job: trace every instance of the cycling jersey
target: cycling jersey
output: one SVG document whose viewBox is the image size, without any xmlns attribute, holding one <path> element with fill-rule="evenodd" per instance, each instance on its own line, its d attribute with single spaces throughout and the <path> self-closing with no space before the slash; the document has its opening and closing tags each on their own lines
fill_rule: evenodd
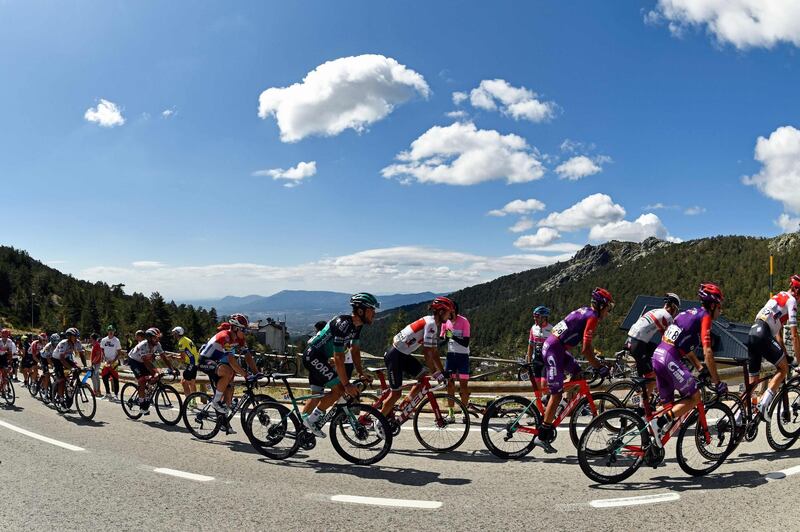
<svg viewBox="0 0 800 532">
<path fill-rule="evenodd" d="M 560 322 L 552 328 L 551 335 L 559 340 L 561 344 L 568 348 L 574 347 L 580 343 L 587 344 L 591 343 L 596 328 L 599 320 L 597 312 L 590 307 L 582 307 L 572 312 Z"/>
<path fill-rule="evenodd" d="M 450 353 L 469 355 L 470 351 L 468 341 L 464 343 L 464 339 L 470 339 L 470 324 L 467 318 L 459 314 L 455 320 L 449 320 L 442 325 L 440 335 L 448 338 L 447 352 Z M 465 343 L 468 345 L 461 345 Z"/>
<path fill-rule="evenodd" d="M 649 342 L 653 340 L 657 334 L 663 334 L 666 329 L 673 323 L 673 317 L 665 308 L 659 308 L 644 313 L 634 324 L 630 329 L 627 335 L 631 338 L 645 342 Z"/>
<path fill-rule="evenodd" d="M 180 353 L 183 353 L 185 356 L 185 361 L 190 365 L 196 365 L 198 360 L 198 352 L 192 340 L 185 336 L 182 336 L 177 343 L 177 347 Z"/>
<path fill-rule="evenodd" d="M 673 324 L 668 327 L 663 335 L 662 340 L 659 346 L 674 346 L 683 355 L 696 349 L 700 346 L 705 347 L 711 347 L 712 317 L 704 308 L 692 308 L 678 314 L 675 318 Z"/>
<path fill-rule="evenodd" d="M 148 340 L 141 340 L 128 354 L 128 358 L 137 362 L 142 363 L 144 362 L 144 357 L 150 355 L 157 355 L 165 353 L 159 341 L 154 345 L 149 344 Z"/>
<path fill-rule="evenodd" d="M 237 345 L 243 347 L 246 345 L 244 339 L 239 340 L 236 334 L 228 329 L 217 332 L 206 344 L 201 347 L 200 354 L 200 358 L 209 358 L 215 360 L 221 360 L 226 358 L 226 346 Z"/>
<path fill-rule="evenodd" d="M 40 353 L 40 357 L 43 358 L 47 359 L 51 358 L 53 352 L 56 346 L 56 344 L 51 343 L 53 342 L 48 342 L 42 349 Z"/>
<path fill-rule="evenodd" d="M 329 358 L 336 353 L 345 353 L 347 345 L 354 346 L 360 345 L 360 335 L 362 327 L 354 325 L 352 315 L 340 315 L 329 321 L 309 342 L 307 350 L 312 351 L 316 354 Z"/>
<path fill-rule="evenodd" d="M 60 361 L 63 360 L 73 353 L 83 353 L 84 351 L 82 344 L 77 341 L 73 344 L 70 344 L 68 339 L 62 339 L 55 347 L 51 355 L 52 359 Z"/>
<path fill-rule="evenodd" d="M 45 344 L 39 340 L 34 340 L 36 341 L 32 342 L 28 350 L 28 353 L 33 356 L 37 356 L 40 352 L 42 347 Z"/>
<path fill-rule="evenodd" d="M 425 347 L 437 347 L 437 329 L 434 316 L 425 316 L 413 322 L 400 331 L 393 339 L 393 348 L 404 354 L 412 354 L 421 345 Z"/>
<path fill-rule="evenodd" d="M 756 320 L 764 321 L 769 327 L 773 335 L 777 335 L 783 325 L 793 326 L 797 326 L 797 300 L 788 292 L 780 292 L 769 300 L 756 316 Z"/>
<path fill-rule="evenodd" d="M 550 336 L 553 328 L 552 324 L 548 324 L 543 327 L 537 324 L 535 324 L 531 327 L 529 335 L 529 344 L 534 346 L 534 354 L 540 354 L 545 340 Z"/>
<path fill-rule="evenodd" d="M 0 339 L 0 356 L 5 356 L 9 354 L 13 355 L 17 353 L 17 348 L 15 343 L 10 339 Z"/>
</svg>

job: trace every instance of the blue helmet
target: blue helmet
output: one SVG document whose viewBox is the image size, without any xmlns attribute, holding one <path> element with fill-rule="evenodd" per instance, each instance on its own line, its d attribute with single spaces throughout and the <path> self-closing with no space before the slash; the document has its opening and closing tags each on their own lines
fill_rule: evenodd
<svg viewBox="0 0 800 532">
<path fill-rule="evenodd" d="M 533 309 L 533 314 L 536 315 L 545 316 L 549 316 L 550 314 L 550 309 L 542 305 L 538 306 Z"/>
</svg>

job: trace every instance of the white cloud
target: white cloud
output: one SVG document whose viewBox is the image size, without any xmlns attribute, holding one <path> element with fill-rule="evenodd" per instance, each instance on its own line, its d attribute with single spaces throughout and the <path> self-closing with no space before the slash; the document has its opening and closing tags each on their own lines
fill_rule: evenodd
<svg viewBox="0 0 800 532">
<path fill-rule="evenodd" d="M 555 229 L 547 227 L 542 227 L 534 234 L 521 236 L 514 242 L 514 246 L 520 248 L 540 248 L 552 244 L 561 237 L 560 233 Z"/>
<path fill-rule="evenodd" d="M 280 168 L 264 170 L 260 170 L 252 173 L 253 176 L 264 176 L 271 177 L 275 180 L 287 180 L 284 186 L 288 188 L 294 187 L 300 184 L 303 180 L 316 174 L 317 170 L 315 160 L 308 162 L 300 162 L 294 167 L 287 169 Z"/>
<path fill-rule="evenodd" d="M 453 119 L 460 120 L 467 117 L 468 115 L 469 114 L 462 110 L 458 110 L 456 111 L 451 111 L 446 113 L 445 116 L 446 116 Z"/>
<path fill-rule="evenodd" d="M 561 179 L 576 180 L 601 172 L 602 168 L 601 164 L 611 161 L 608 157 L 602 156 L 593 159 L 583 155 L 573 157 L 556 167 L 555 172 L 559 175 Z"/>
<path fill-rule="evenodd" d="M 177 111 L 173 108 L 164 109 L 161 113 L 162 118 L 167 119 L 173 117 L 177 114 Z"/>
<path fill-rule="evenodd" d="M 310 135 L 334 136 L 349 128 L 361 132 L 368 126 L 388 116 L 396 106 L 417 95 L 427 98 L 431 91 L 421 75 L 392 59 L 381 55 L 368 54 L 341 58 L 320 65 L 306 75 L 302 82 L 281 88 L 270 88 L 262 92 L 259 98 L 259 116 L 265 119 L 270 116 L 276 117 L 282 142 L 296 142 Z"/>
<path fill-rule="evenodd" d="M 691 216 L 702 214 L 706 212 L 706 208 L 705 207 L 697 206 L 691 206 L 693 207 L 689 207 L 684 210 L 684 214 Z"/>
<path fill-rule="evenodd" d="M 768 197 L 783 203 L 784 208 L 796 214 L 800 213 L 800 131 L 792 126 L 784 126 L 778 128 L 770 134 L 769 138 L 759 137 L 756 144 L 755 153 L 755 159 L 761 163 L 762 167 L 759 173 L 743 179 L 744 184 L 756 186 L 762 193 Z"/>
<path fill-rule="evenodd" d="M 647 205 L 642 208 L 644 210 L 676 210 L 681 208 L 677 205 L 668 205 L 658 202 L 658 203 Z"/>
<path fill-rule="evenodd" d="M 523 119 L 535 122 L 541 122 L 546 121 L 553 117 L 557 108 L 554 103 L 539 100 L 537 94 L 524 87 L 514 87 L 504 80 L 499 79 L 481 81 L 480 86 L 470 91 L 470 102 L 474 107 L 491 111 L 499 109 L 503 114 L 518 120 Z"/>
<path fill-rule="evenodd" d="M 509 231 L 514 233 L 518 233 L 526 231 L 530 229 L 534 226 L 534 222 L 530 219 L 526 217 L 522 217 L 515 224 L 509 227 Z"/>
<path fill-rule="evenodd" d="M 510 214 L 526 214 L 535 211 L 540 211 L 545 209 L 545 204 L 537 199 L 532 198 L 525 200 L 517 199 L 507 203 L 505 206 L 500 209 L 491 210 L 487 214 L 491 216 L 496 216 L 501 217 Z"/>
<path fill-rule="evenodd" d="M 446 127 L 434 126 L 412 142 L 410 150 L 399 153 L 396 158 L 401 162 L 382 169 L 382 175 L 387 178 L 395 177 L 407 181 L 413 179 L 425 183 L 438 183 L 456 185 L 472 185 L 488 181 L 504 179 L 509 183 L 523 183 L 540 179 L 544 174 L 544 169 L 536 154 L 522 137 L 513 134 L 503 135 L 494 130 L 478 130 L 474 124 L 469 122 L 458 122 Z"/>
<path fill-rule="evenodd" d="M 642 215 L 634 221 L 621 220 L 601 225 L 596 225 L 591 228 L 589 234 L 589 240 L 600 242 L 615 240 L 640 242 L 650 237 L 655 237 L 661 239 L 668 239 L 669 235 L 667 230 L 657 215 L 651 213 Z"/>
<path fill-rule="evenodd" d="M 556 255 L 526 254 L 491 257 L 439 249 L 414 246 L 404 246 L 366 250 L 349 255 L 325 258 L 312 262 L 291 266 L 277 266 L 247 263 L 217 264 L 193 266 L 165 266 L 154 268 L 99 266 L 82 270 L 78 276 L 83 279 L 125 284 L 127 290 L 149 293 L 157 290 L 167 297 L 194 299 L 229 295 L 258 293 L 266 294 L 283 289 L 325 289 L 341 291 L 367 290 L 381 292 L 406 292 L 430 290 L 438 292 L 445 292 L 493 279 L 499 276 L 551 264 L 569 259 L 575 250 Z"/>
<path fill-rule="evenodd" d="M 721 43 L 729 43 L 740 49 L 755 47 L 763 47 L 770 48 L 779 43 L 789 43 L 800 47 L 800 3 L 796 0 L 659 0 L 656 9 L 647 14 L 646 22 L 666 21 L 673 33 L 679 35 L 688 27 L 704 27 Z"/>
<path fill-rule="evenodd" d="M 800 218 L 796 217 L 792 217 L 783 212 L 775 222 L 775 225 L 781 228 L 784 233 L 788 233 L 800 231 Z"/>
<path fill-rule="evenodd" d="M 541 227 L 552 227 L 562 231 L 573 231 L 598 225 L 602 225 L 622 220 L 627 212 L 621 205 L 613 203 L 611 197 L 605 194 L 597 193 L 585 198 L 562 212 L 553 212 L 537 224 Z"/>
<path fill-rule="evenodd" d="M 101 98 L 96 107 L 87 109 L 84 115 L 85 121 L 96 123 L 102 127 L 112 127 L 124 125 L 125 120 L 118 105 L 110 101 Z"/>
<path fill-rule="evenodd" d="M 161 268 L 167 266 L 163 263 L 158 261 L 136 261 L 131 264 L 135 268 L 145 269 L 156 268 Z"/>
<path fill-rule="evenodd" d="M 453 92 L 452 95 L 452 100 L 455 105 L 459 105 L 468 98 L 468 96 L 466 92 L 462 92 L 458 91 L 460 92 Z"/>
</svg>

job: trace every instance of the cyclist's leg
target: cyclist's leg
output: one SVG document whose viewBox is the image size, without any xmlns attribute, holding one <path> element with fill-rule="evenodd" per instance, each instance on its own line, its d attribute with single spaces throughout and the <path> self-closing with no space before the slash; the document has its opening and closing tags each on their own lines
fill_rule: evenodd
<svg viewBox="0 0 800 532">
<path fill-rule="evenodd" d="M 446 354 L 445 367 L 445 372 L 449 377 L 447 383 L 447 392 L 449 397 L 454 397 L 455 393 L 455 381 L 454 379 L 458 377 L 458 373 L 456 361 L 456 354 L 449 352 Z M 454 405 L 454 402 L 448 398 L 448 405 L 450 412 L 451 416 Z"/>
<path fill-rule="evenodd" d="M 551 426 L 556 416 L 556 411 L 563 395 L 563 388 L 565 376 L 563 361 L 567 355 L 566 350 L 559 340 L 556 339 L 552 341 L 548 338 L 544 345 L 543 352 L 543 356 L 546 367 L 546 380 L 549 391 L 550 397 L 544 412 L 543 421 L 545 425 Z M 572 356 L 568 357 L 574 362 Z"/>
<path fill-rule="evenodd" d="M 216 371 L 218 377 L 217 388 L 214 397 L 214 401 L 218 403 L 223 402 L 223 397 L 226 393 L 229 385 L 232 381 L 234 376 L 234 371 L 230 365 L 225 362 L 230 360 L 228 359 L 224 359 L 219 361 Z"/>
<path fill-rule="evenodd" d="M 780 345 L 774 337 L 770 337 L 768 341 L 764 342 L 765 346 L 762 356 L 776 367 L 776 373 L 770 380 L 767 388 L 762 395 L 759 405 L 759 411 L 765 415 L 769 412 L 769 408 L 773 399 L 777 393 L 780 386 L 785 380 L 788 373 L 788 361 Z"/>
<path fill-rule="evenodd" d="M 456 371 L 455 374 L 459 381 L 459 394 L 463 404 L 466 406 L 469 401 L 469 391 L 468 384 L 470 376 L 470 368 L 469 355 L 465 353 L 455 353 L 455 367 Z"/>
<path fill-rule="evenodd" d="M 656 374 L 658 390 L 661 401 L 665 403 L 672 402 L 676 391 L 680 397 L 669 411 L 663 413 L 673 420 L 679 417 L 693 408 L 700 400 L 700 395 L 695 378 L 681 360 L 676 348 L 672 347 L 658 347 L 654 353 L 653 364 Z"/>
<path fill-rule="evenodd" d="M 429 372 L 427 366 L 423 366 L 412 354 L 405 354 L 400 357 L 400 362 L 403 374 L 417 380 L 417 381 L 412 387 L 406 397 L 413 397 L 422 389 L 423 385 L 420 379 Z M 402 385 L 402 380 L 400 380 L 400 384 Z"/>
<path fill-rule="evenodd" d="M 381 411 L 384 416 L 390 417 L 395 403 L 399 400 L 402 395 L 402 384 L 403 372 L 402 359 L 403 353 L 392 347 L 384 354 L 384 360 L 387 371 L 388 382 L 391 389 L 391 393 L 384 402 L 382 406 Z"/>
</svg>

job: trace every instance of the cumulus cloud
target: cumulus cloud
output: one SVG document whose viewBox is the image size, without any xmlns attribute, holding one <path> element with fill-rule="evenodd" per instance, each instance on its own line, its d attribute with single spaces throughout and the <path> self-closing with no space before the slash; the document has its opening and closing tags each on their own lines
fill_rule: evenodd
<svg viewBox="0 0 800 532">
<path fill-rule="evenodd" d="M 158 291 L 170 298 L 185 298 L 194 299 L 235 294 L 268 293 L 283 289 L 334 289 L 340 291 L 367 290 L 381 292 L 405 292 L 431 290 L 438 292 L 446 292 L 493 279 L 499 276 L 551 264 L 569 259 L 575 250 L 556 255 L 546 255 L 529 253 L 501 256 L 485 256 L 441 249 L 413 246 L 403 246 L 365 250 L 349 255 L 323 258 L 317 261 L 290 266 L 278 266 L 248 263 L 217 264 L 190 266 L 165 266 L 145 269 L 132 267 L 98 266 L 83 270 L 77 275 L 83 279 L 112 283 L 125 283 L 126 289 L 147 293 Z"/>
<path fill-rule="evenodd" d="M 545 204 L 537 199 L 532 198 L 525 200 L 517 199 L 510 202 L 500 209 L 495 209 L 488 212 L 487 215 L 501 217 L 510 214 L 525 214 L 536 211 L 540 211 L 545 209 Z"/>
<path fill-rule="evenodd" d="M 534 226 L 534 222 L 530 219 L 526 217 L 522 217 L 515 224 L 509 227 L 509 231 L 513 233 L 518 233 L 526 231 L 530 229 Z"/>
<path fill-rule="evenodd" d="M 534 122 L 542 122 L 551 119 L 555 113 L 557 108 L 554 102 L 541 101 L 534 92 L 524 87 L 515 87 L 502 79 L 482 80 L 480 85 L 471 91 L 469 97 L 473 107 L 491 111 L 498 110 L 505 115 L 518 120 L 524 119 Z M 458 93 L 459 102 L 463 100 L 464 93 Z M 454 103 L 456 98 L 454 93 Z"/>
<path fill-rule="evenodd" d="M 165 119 L 167 119 L 173 117 L 177 114 L 177 112 L 175 108 L 170 108 L 163 110 L 161 113 L 161 117 Z"/>
<path fill-rule="evenodd" d="M 622 220 L 627 212 L 621 205 L 614 203 L 610 196 L 600 193 L 596 193 L 585 198 L 564 211 L 551 213 L 537 224 L 541 227 L 552 227 L 562 231 L 573 231 L 599 225 L 603 225 Z"/>
<path fill-rule="evenodd" d="M 479 130 L 472 122 L 458 122 L 446 127 L 434 126 L 411 143 L 411 149 L 400 153 L 395 157 L 400 162 L 382 169 L 382 175 L 387 178 L 397 178 L 404 182 L 413 179 L 423 183 L 435 183 L 455 185 L 472 185 L 488 181 L 504 179 L 509 183 L 523 183 L 540 179 L 544 174 L 544 169 L 536 154 L 522 137 L 513 134 L 503 135 L 494 130 Z"/>
<path fill-rule="evenodd" d="M 775 222 L 776 225 L 781 228 L 784 233 L 788 233 L 800 231 L 800 218 L 796 217 L 792 217 L 783 212 Z"/>
<path fill-rule="evenodd" d="M 101 98 L 97 106 L 86 110 L 84 116 L 85 120 L 89 122 L 96 123 L 100 126 L 109 128 L 123 125 L 125 120 L 118 105 L 110 101 Z"/>
<path fill-rule="evenodd" d="M 458 111 L 451 111 L 446 113 L 445 116 L 456 120 L 460 120 L 466 118 L 468 115 L 465 111 L 461 110 L 456 110 Z"/>
<path fill-rule="evenodd" d="M 308 162 L 300 162 L 294 167 L 287 169 L 280 168 L 264 170 L 260 170 L 252 173 L 253 176 L 262 176 L 271 177 L 275 180 L 287 180 L 284 186 L 288 188 L 294 187 L 300 184 L 303 180 L 316 174 L 317 170 L 315 160 Z"/>
<path fill-rule="evenodd" d="M 704 27 L 720 43 L 729 43 L 740 49 L 755 47 L 763 47 L 770 48 L 779 43 L 787 43 L 800 47 L 800 3 L 795 0 L 659 0 L 655 9 L 647 14 L 646 22 L 667 22 L 671 33 L 679 35 L 689 27 Z"/>
<path fill-rule="evenodd" d="M 602 242 L 613 240 L 640 242 L 650 237 L 655 237 L 660 239 L 677 240 L 671 238 L 666 228 L 661 221 L 658 216 L 652 213 L 642 215 L 634 221 L 621 220 L 601 225 L 596 225 L 591 228 L 589 234 L 589 239 L 596 242 Z"/>
<path fill-rule="evenodd" d="M 539 248 L 551 244 L 560 238 L 560 233 L 555 229 L 547 227 L 542 227 L 534 234 L 521 236 L 514 242 L 514 246 L 520 248 Z"/>
<path fill-rule="evenodd" d="M 755 158 L 762 166 L 758 174 L 744 178 L 743 182 L 748 185 L 754 185 L 766 196 L 783 203 L 784 208 L 796 214 L 800 213 L 800 130 L 790 126 L 784 126 L 778 128 L 770 134 L 769 138 L 759 137 L 756 143 Z"/>
<path fill-rule="evenodd" d="M 561 179 L 576 180 L 596 174 L 602 171 L 602 163 L 610 162 L 610 158 L 603 156 L 593 158 L 583 155 L 571 157 L 571 158 L 556 167 L 555 171 Z"/>
<path fill-rule="evenodd" d="M 467 99 L 468 97 L 467 93 L 458 91 L 459 92 L 453 92 L 452 95 L 452 100 L 455 105 L 459 105 Z"/>
<path fill-rule="evenodd" d="M 427 98 L 431 92 L 423 76 L 390 58 L 380 55 L 367 54 L 336 59 L 320 65 L 306 75 L 302 82 L 280 88 L 273 87 L 262 92 L 259 98 L 259 116 L 265 119 L 271 115 L 276 118 L 283 142 L 296 142 L 310 135 L 334 136 L 349 128 L 361 132 L 368 126 L 388 116 L 396 106 L 403 103 L 417 95 Z"/>
</svg>

